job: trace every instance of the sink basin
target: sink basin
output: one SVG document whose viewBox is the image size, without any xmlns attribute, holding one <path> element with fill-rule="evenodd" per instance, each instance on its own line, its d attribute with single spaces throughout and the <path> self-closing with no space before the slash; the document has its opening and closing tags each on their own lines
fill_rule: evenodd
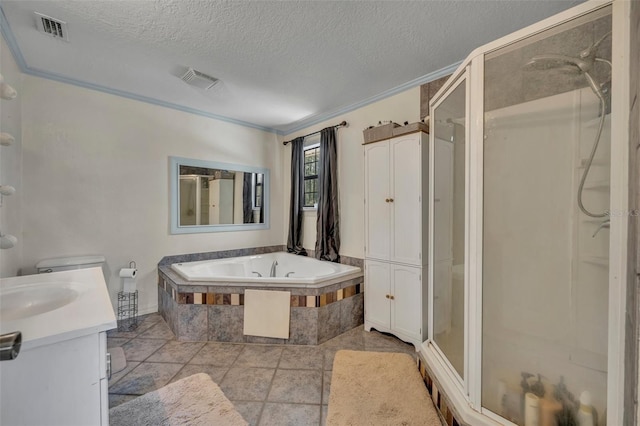
<svg viewBox="0 0 640 426">
<path fill-rule="evenodd" d="M 0 278 L 0 334 L 18 331 L 22 333 L 22 353 L 40 347 L 102 331 L 117 327 L 115 315 L 101 267 L 82 269 Z"/>
<path fill-rule="evenodd" d="M 48 282 L 46 283 L 37 283 L 26 286 L 19 286 L 0 290 L 0 321 L 10 321 L 35 316 L 55 310 L 67 305 L 77 299 L 80 293 L 71 282 Z"/>
</svg>

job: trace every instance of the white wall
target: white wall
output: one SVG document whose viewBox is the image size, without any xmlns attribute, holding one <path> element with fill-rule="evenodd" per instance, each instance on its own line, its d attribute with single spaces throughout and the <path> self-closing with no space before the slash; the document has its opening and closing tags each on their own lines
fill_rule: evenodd
<svg viewBox="0 0 640 426">
<path fill-rule="evenodd" d="M 284 226 L 282 182 L 282 139 L 270 133 L 31 76 L 24 76 L 22 103 L 23 153 L 23 201 L 22 210 L 24 233 L 21 273 L 32 273 L 34 264 L 42 258 L 82 254 L 104 254 L 107 260 L 106 274 L 112 301 L 122 286 L 118 271 L 134 259 L 139 270 L 140 313 L 157 310 L 156 264 L 164 256 L 169 255 L 281 244 Z M 169 235 L 169 155 L 269 168 L 271 172 L 271 225 L 269 230 L 175 235 Z"/>
<path fill-rule="evenodd" d="M 83 254 L 104 254 L 108 260 L 105 270 L 112 301 L 122 284 L 117 272 L 134 259 L 139 267 L 140 313 L 157 310 L 156 281 L 156 263 L 167 255 L 280 244 L 286 243 L 290 186 L 290 148 L 281 146 L 282 138 L 269 133 L 31 76 L 19 74 L 7 47 L 2 46 L 3 69 L 9 57 L 17 76 L 22 78 L 19 113 L 23 116 L 15 125 L 22 130 L 22 157 L 14 163 L 16 180 L 22 178 L 20 190 L 21 203 L 11 210 L 18 221 L 14 228 L 23 230 L 18 248 L 2 260 L 4 276 L 35 273 L 34 265 L 43 258 Z M 264 167 L 271 170 L 271 226 L 269 230 L 224 233 L 169 235 L 169 194 L 168 157 L 172 155 Z M 363 214 L 363 179 L 362 130 L 382 120 L 415 122 L 419 120 L 419 86 L 404 92 L 287 136 L 286 140 L 315 131 L 344 120 L 349 121 L 349 127 L 338 130 L 338 144 L 342 255 L 364 258 Z M 315 246 L 315 211 L 305 214 L 305 247 L 311 249 Z"/>
<path fill-rule="evenodd" d="M 15 276 L 20 262 L 23 243 L 22 238 L 22 222 L 20 212 L 20 205 L 22 196 L 21 179 L 21 115 L 22 93 L 22 76 L 3 37 L 0 37 L 0 72 L 3 76 L 5 81 L 17 90 L 18 96 L 12 100 L 0 100 L 0 131 L 9 133 L 15 137 L 15 143 L 10 146 L 0 146 L 0 184 L 13 186 L 16 190 L 15 195 L 2 197 L 2 205 L 0 209 L 0 232 L 10 234 L 18 238 L 18 244 L 12 249 L 0 250 L 0 277 Z"/>
<path fill-rule="evenodd" d="M 286 136 L 286 141 L 311 133 L 336 124 L 345 119 L 348 123 L 348 128 L 340 128 L 337 132 L 338 160 L 338 176 L 341 246 L 339 254 L 352 257 L 364 258 L 364 204 L 363 133 L 364 129 L 381 121 L 390 120 L 400 124 L 419 121 L 420 107 L 420 87 L 415 87 L 398 94 Z M 304 214 L 303 245 L 306 249 L 314 249 L 316 238 L 316 211 L 309 211 Z M 291 153 L 290 145 L 286 145 L 283 156 L 284 204 L 284 213 L 289 211 L 290 197 L 290 175 Z M 288 237 L 288 212 L 284 224 L 284 239 L 285 245 Z"/>
</svg>

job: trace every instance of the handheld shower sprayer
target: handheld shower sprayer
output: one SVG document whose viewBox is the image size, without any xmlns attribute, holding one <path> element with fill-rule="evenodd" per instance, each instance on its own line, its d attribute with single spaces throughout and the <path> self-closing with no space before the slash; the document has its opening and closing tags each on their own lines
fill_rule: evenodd
<svg viewBox="0 0 640 426">
<path fill-rule="evenodd" d="M 611 66 L 611 62 L 604 58 L 600 58 L 596 56 L 598 49 L 604 40 L 610 36 L 612 32 L 608 32 L 590 46 L 580 52 L 577 57 L 559 54 L 543 54 L 532 57 L 523 67 L 536 70 L 545 70 L 558 69 L 564 72 L 584 75 L 589 85 L 595 94 L 600 98 L 606 97 L 600 84 L 598 84 L 592 74 L 595 62 L 603 62 Z"/>
<path fill-rule="evenodd" d="M 578 57 L 572 57 L 567 55 L 553 54 L 543 54 L 532 57 L 523 67 L 534 70 L 545 70 L 558 69 L 564 72 L 582 74 L 585 78 L 589 86 L 599 100 L 599 113 L 600 119 L 596 135 L 590 155 L 585 166 L 579 186 L 577 196 L 577 202 L 581 211 L 588 216 L 596 218 L 607 217 L 607 213 L 594 213 L 587 210 L 583 203 L 582 197 L 585 183 L 599 144 L 604 125 L 605 117 L 610 108 L 610 95 L 609 91 L 610 83 L 610 78 L 601 84 L 597 82 L 592 73 L 595 62 L 602 62 L 608 64 L 610 68 L 612 64 L 609 60 L 602 58 L 596 56 L 599 48 L 603 41 L 612 34 L 608 32 L 591 45 L 579 53 Z"/>
</svg>

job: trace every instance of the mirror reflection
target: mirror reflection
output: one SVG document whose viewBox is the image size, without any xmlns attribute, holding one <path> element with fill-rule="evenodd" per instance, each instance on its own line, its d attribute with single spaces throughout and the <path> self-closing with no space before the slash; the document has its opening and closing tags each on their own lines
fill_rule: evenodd
<svg viewBox="0 0 640 426">
<path fill-rule="evenodd" d="M 231 224 L 264 223 L 262 203 L 263 191 L 262 191 L 264 176 L 263 174 L 229 170 L 214 169 L 184 165 L 179 165 L 179 193 L 180 205 L 179 226 Z"/>
<path fill-rule="evenodd" d="M 171 181 L 171 233 L 213 232 L 268 228 L 268 190 L 269 174 L 268 169 L 176 157 L 170 157 Z"/>
</svg>

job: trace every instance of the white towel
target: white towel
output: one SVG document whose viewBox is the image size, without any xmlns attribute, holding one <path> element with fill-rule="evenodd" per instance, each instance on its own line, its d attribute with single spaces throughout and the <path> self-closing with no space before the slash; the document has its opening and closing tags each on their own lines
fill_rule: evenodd
<svg viewBox="0 0 640 426">
<path fill-rule="evenodd" d="M 289 339 L 290 304 L 290 292 L 284 291 L 254 290 L 246 289 L 244 295 L 244 326 L 243 331 L 244 335 Z"/>
</svg>

